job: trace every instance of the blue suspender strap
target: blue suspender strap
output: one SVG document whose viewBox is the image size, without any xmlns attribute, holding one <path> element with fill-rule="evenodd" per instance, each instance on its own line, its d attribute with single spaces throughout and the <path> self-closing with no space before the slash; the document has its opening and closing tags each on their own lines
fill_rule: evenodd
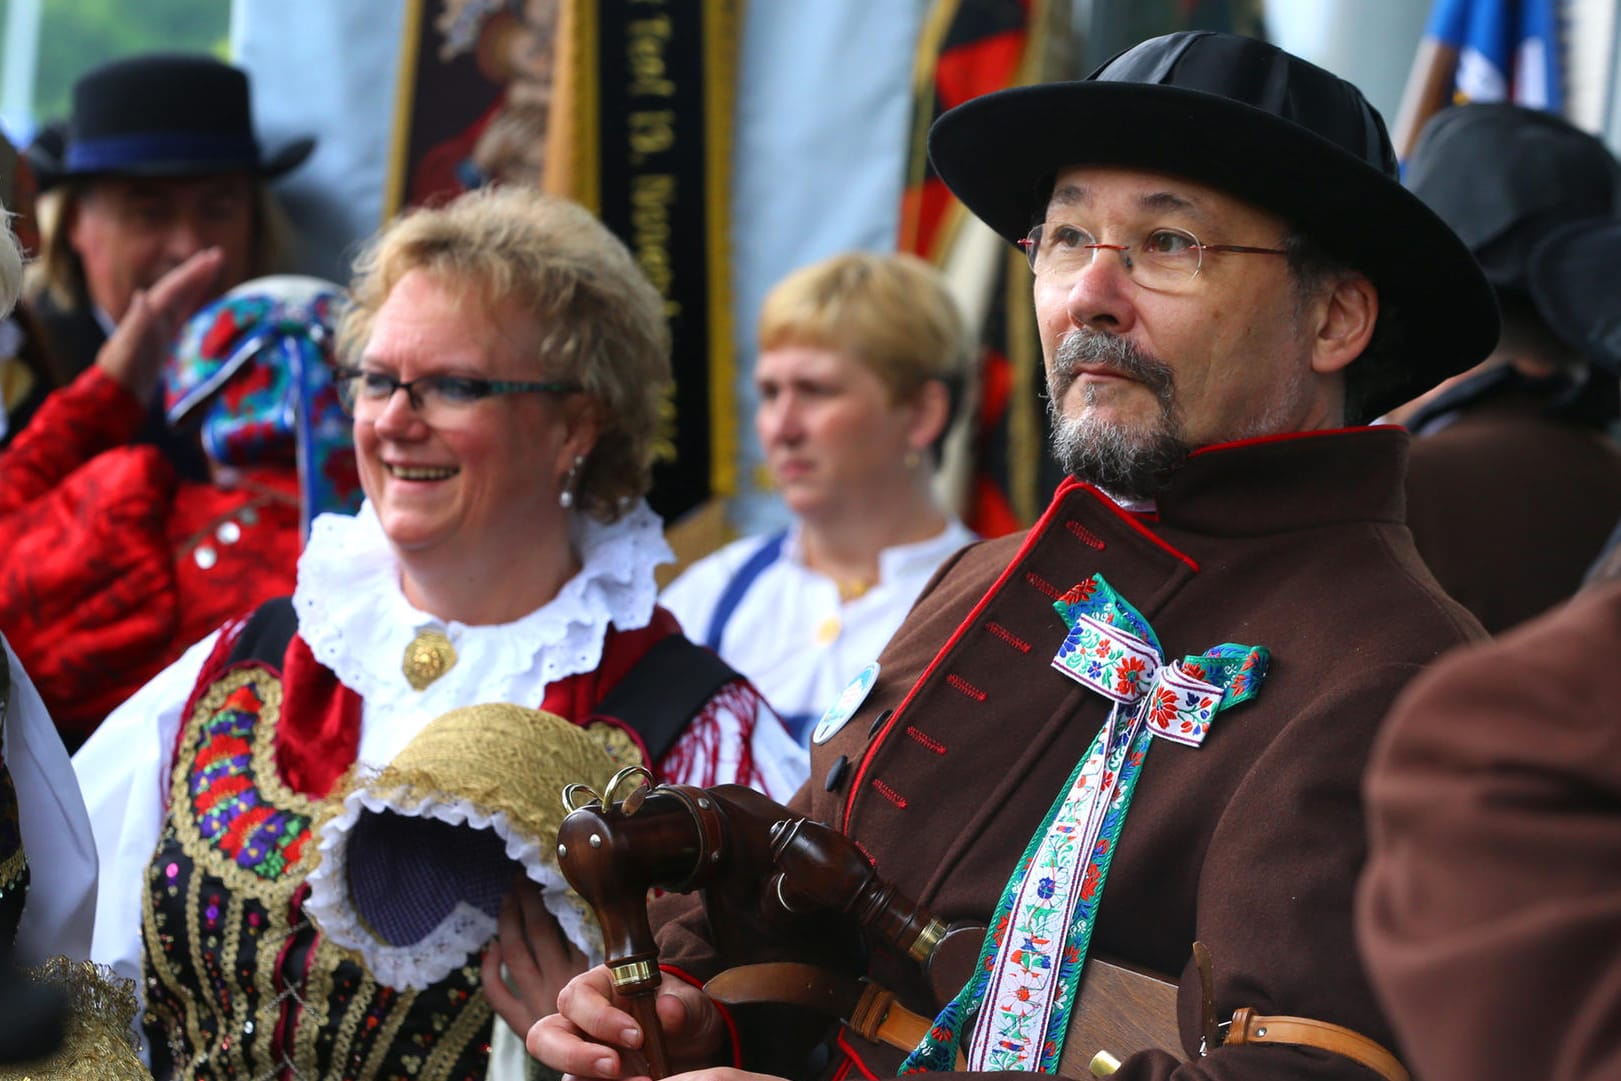
<svg viewBox="0 0 1621 1081">
<path fill-rule="evenodd" d="M 786 530 L 771 536 L 737 571 L 725 587 L 712 614 L 704 641 L 705 646 L 718 653 L 725 628 L 737 607 L 758 576 L 780 557 L 786 540 Z"/>
</svg>

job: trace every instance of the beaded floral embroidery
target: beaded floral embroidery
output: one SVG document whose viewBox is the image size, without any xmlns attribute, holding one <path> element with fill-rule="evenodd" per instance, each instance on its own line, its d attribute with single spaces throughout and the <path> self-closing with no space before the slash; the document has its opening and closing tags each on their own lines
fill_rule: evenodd
<svg viewBox="0 0 1621 1081">
<path fill-rule="evenodd" d="M 483 1078 L 486 1068 L 492 1012 L 480 989 L 477 956 L 425 992 L 397 992 L 379 984 L 352 957 L 323 938 L 302 910 L 316 847 L 310 843 L 313 801 L 285 784 L 276 770 L 275 739 L 282 703 L 280 680 L 266 669 L 250 666 L 231 669 L 202 693 L 180 736 L 171 782 L 169 814 L 149 871 L 143 907 L 148 1035 L 168 1049 L 176 1078 L 340 1077 L 379 1081 Z"/>
</svg>

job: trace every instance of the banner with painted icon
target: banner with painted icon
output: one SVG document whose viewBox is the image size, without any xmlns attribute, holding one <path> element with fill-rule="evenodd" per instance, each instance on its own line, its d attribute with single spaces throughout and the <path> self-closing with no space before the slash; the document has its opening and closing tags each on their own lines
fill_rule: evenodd
<svg viewBox="0 0 1621 1081">
<path fill-rule="evenodd" d="M 437 202 L 488 183 L 532 183 L 587 205 L 627 244 L 663 297 L 673 336 L 675 381 L 658 443 L 651 503 L 669 521 L 735 489 L 735 436 L 727 210 L 738 0 L 410 0 L 402 46 L 395 133 L 386 210 Z"/>
</svg>

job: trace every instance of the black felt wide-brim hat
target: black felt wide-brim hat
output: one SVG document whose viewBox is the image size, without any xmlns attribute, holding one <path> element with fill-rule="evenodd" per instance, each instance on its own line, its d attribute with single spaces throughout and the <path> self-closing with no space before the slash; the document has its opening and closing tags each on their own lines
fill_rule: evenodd
<svg viewBox="0 0 1621 1081">
<path fill-rule="evenodd" d="M 72 110 L 58 160 L 46 146 L 37 169 L 43 187 L 71 178 L 103 175 L 177 177 L 242 172 L 272 179 L 300 165 L 314 149 L 314 138 L 298 138 L 267 157 L 253 130 L 248 79 L 242 70 L 204 55 L 151 54 L 110 62 L 82 76 L 74 85 Z"/>
<path fill-rule="evenodd" d="M 1016 88 L 971 100 L 941 115 L 930 131 L 929 154 L 937 173 L 964 204 L 1005 238 L 1015 242 L 1043 218 L 1054 174 L 1069 166 L 1120 166 L 1187 177 L 1278 215 L 1332 255 L 1365 273 L 1379 290 L 1382 303 L 1400 307 L 1406 331 L 1403 359 L 1411 379 L 1364 404 L 1366 414 L 1374 416 L 1482 360 L 1498 342 L 1499 321 L 1493 292 L 1464 243 L 1398 180 L 1396 159 L 1382 119 L 1353 85 L 1270 44 L 1236 35 L 1195 31 L 1152 38 L 1116 56 L 1084 80 Z"/>
<path fill-rule="evenodd" d="M 1621 247 L 1621 220 L 1605 217 L 1568 223 L 1550 232 L 1532 252 L 1527 263 L 1530 291 L 1544 319 L 1566 343 L 1614 374 L 1621 375 Z"/>
</svg>

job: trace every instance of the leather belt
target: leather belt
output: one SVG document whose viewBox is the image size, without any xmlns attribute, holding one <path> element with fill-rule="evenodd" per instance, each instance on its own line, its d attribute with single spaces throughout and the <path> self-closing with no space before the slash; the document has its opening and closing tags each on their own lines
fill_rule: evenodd
<svg viewBox="0 0 1621 1081">
<path fill-rule="evenodd" d="M 933 1020 L 910 1010 L 898 1003 L 893 993 L 873 982 L 809 964 L 778 962 L 746 965 L 725 970 L 706 983 L 703 989 L 713 998 L 728 1005 L 759 1003 L 788 1003 L 841 1019 L 853 1032 L 865 1039 L 910 1052 L 925 1037 Z M 960 1071 L 966 1063 L 959 1051 L 956 1066 Z"/>
<path fill-rule="evenodd" d="M 809 964 L 780 962 L 745 965 L 725 970 L 706 983 L 704 989 L 712 997 L 725 1004 L 782 1003 L 800 1006 L 842 1020 L 862 1038 L 906 1051 L 916 1048 L 933 1021 L 902 1006 L 891 992 L 870 981 Z M 1312 1018 L 1260 1014 L 1245 1006 L 1235 1011 L 1219 1045 L 1238 1046 L 1249 1044 L 1295 1045 L 1320 1049 L 1352 1059 L 1388 1081 L 1411 1081 L 1409 1074 L 1389 1051 L 1373 1040 L 1348 1028 Z M 1091 1071 L 1104 1077 L 1118 1062 L 1101 1053 Z M 960 1050 L 955 1065 L 960 1072 L 966 1064 Z"/>
<path fill-rule="evenodd" d="M 1258 1014 L 1252 1008 L 1244 1007 L 1235 1011 L 1222 1046 L 1253 1044 L 1280 1044 L 1306 1046 L 1323 1049 L 1356 1061 L 1389 1081 L 1411 1081 L 1408 1072 L 1392 1054 L 1377 1042 L 1350 1029 L 1319 1020 L 1302 1017 Z"/>
</svg>

